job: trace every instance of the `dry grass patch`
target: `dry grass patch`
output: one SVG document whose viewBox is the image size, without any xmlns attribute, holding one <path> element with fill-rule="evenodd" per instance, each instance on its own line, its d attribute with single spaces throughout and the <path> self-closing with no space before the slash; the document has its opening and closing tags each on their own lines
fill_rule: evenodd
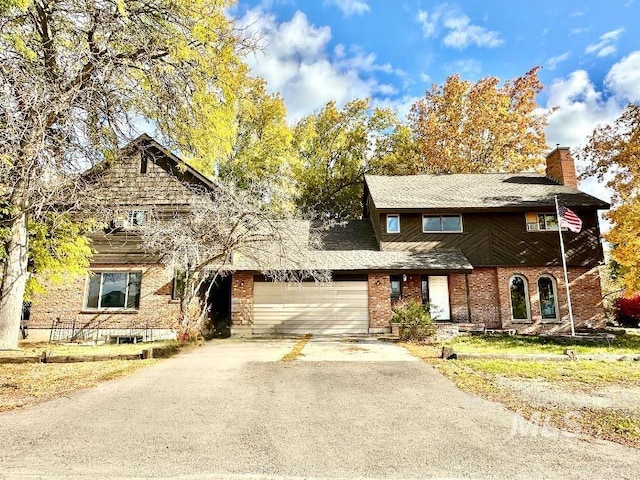
<svg viewBox="0 0 640 480">
<path fill-rule="evenodd" d="M 78 390 L 94 387 L 99 383 L 128 375 L 144 367 L 154 364 L 158 360 L 132 361 L 112 360 L 114 361 L 65 364 L 0 364 L 0 412 L 16 409 L 71 394 Z"/>
<path fill-rule="evenodd" d="M 85 355 L 89 356 L 98 355 L 124 355 L 140 353 L 143 349 L 160 348 L 171 350 L 178 350 L 179 344 L 175 341 L 169 340 L 165 341 L 131 344 L 102 344 L 98 345 L 92 344 L 68 344 L 39 342 L 35 343 L 29 342 L 22 342 L 20 345 L 20 350 L 4 351 L 0 351 L 0 356 L 7 357 L 23 357 L 40 356 L 43 351 L 51 352 L 51 355 L 58 356 L 78 356 Z"/>
<path fill-rule="evenodd" d="M 640 405 L 629 405 L 629 398 L 636 398 L 640 384 L 640 367 L 637 362 L 606 362 L 602 361 L 550 362 L 495 360 L 457 360 L 449 361 L 439 359 L 439 345 L 401 344 L 413 354 L 431 364 L 463 390 L 480 396 L 485 399 L 498 402 L 527 419 L 536 417 L 549 420 L 551 426 L 562 429 L 579 427 L 580 431 L 598 438 L 640 448 Z M 577 398 L 588 398 L 590 394 L 597 397 L 607 392 L 612 396 L 613 406 L 599 408 L 588 401 L 581 405 Z M 621 395 L 632 394 L 625 400 Z M 574 424 L 567 424 L 567 418 Z"/>
<path fill-rule="evenodd" d="M 281 361 L 291 361 L 296 360 L 298 356 L 302 354 L 302 351 L 306 345 L 312 337 L 312 334 L 306 334 L 293 348 L 290 352 L 284 355 L 281 359 Z"/>
</svg>

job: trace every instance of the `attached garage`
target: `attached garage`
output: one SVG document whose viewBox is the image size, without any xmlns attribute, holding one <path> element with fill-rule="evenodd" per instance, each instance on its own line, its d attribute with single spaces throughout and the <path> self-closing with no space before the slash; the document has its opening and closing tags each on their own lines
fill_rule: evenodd
<svg viewBox="0 0 640 480">
<path fill-rule="evenodd" d="M 252 333 L 257 334 L 277 333 L 282 334 L 357 334 L 368 333 L 369 322 L 368 307 L 368 281 L 336 281 L 325 284 L 317 284 L 313 282 L 294 283 L 258 282 L 254 284 Z"/>
</svg>

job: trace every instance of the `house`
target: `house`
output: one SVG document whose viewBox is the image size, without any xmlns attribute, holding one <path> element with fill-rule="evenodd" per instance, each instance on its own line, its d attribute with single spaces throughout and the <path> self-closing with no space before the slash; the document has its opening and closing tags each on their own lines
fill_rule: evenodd
<svg viewBox="0 0 640 480">
<path fill-rule="evenodd" d="M 31 307 L 29 339 L 34 341 L 52 338 L 97 339 L 106 336 L 114 336 L 121 340 L 174 338 L 173 324 L 179 313 L 175 273 L 160 263 L 160 259 L 141 250 L 141 240 L 136 234 L 136 227 L 142 224 L 151 213 L 161 216 L 178 214 L 194 200 L 194 190 L 214 188 L 208 179 L 145 134 L 124 147 L 122 161 L 99 164 L 84 175 L 87 191 L 101 203 L 112 217 L 110 226 L 91 235 L 91 244 L 95 252 L 90 267 L 92 274 L 84 278 L 71 278 L 63 284 L 48 284 L 45 293 L 36 297 Z"/>
<path fill-rule="evenodd" d="M 307 221 L 299 224 L 302 237 L 317 230 L 320 247 L 301 252 L 298 258 L 272 268 L 332 271 L 331 283 L 304 282 L 286 283 L 272 282 L 260 272 L 266 269 L 237 254 L 226 268 L 229 274 L 213 286 L 212 316 L 232 319 L 234 331 L 256 334 L 285 333 L 367 334 L 388 332 L 392 305 L 404 298 L 430 304 L 438 321 L 500 329 L 514 329 L 524 332 L 567 329 L 568 314 L 553 196 L 580 216 L 584 224 L 581 233 L 564 232 L 575 317 L 577 326 L 597 325 L 604 319 L 597 266 L 603 261 L 596 210 L 609 208 L 607 203 L 579 191 L 569 149 L 557 148 L 547 157 L 547 175 L 532 173 L 506 174 L 423 175 L 401 177 L 365 176 L 362 219 L 324 228 Z M 146 135 L 127 146 L 125 159 L 117 164 L 100 166 L 86 174 L 95 195 L 116 210 L 112 231 L 95 233 L 91 240 L 96 253 L 90 267 L 93 274 L 61 285 L 51 285 L 31 309 L 30 332 L 41 330 L 41 336 L 66 334 L 93 339 L 107 335 L 137 339 L 170 337 L 179 308 L 175 273 L 141 250 L 134 228 L 151 215 L 178 215 L 193 199 L 193 188 L 212 189 L 210 181 Z"/>
<path fill-rule="evenodd" d="M 598 210 L 609 208 L 607 203 L 578 190 L 574 163 L 567 148 L 557 148 L 546 157 L 546 173 L 504 173 L 365 177 L 363 220 L 350 222 L 324 232 L 322 250 L 309 253 L 308 267 L 332 269 L 333 284 L 321 286 L 311 283 L 300 285 L 275 284 L 267 281 L 249 265 L 238 264 L 232 280 L 232 317 L 237 330 L 250 323 L 253 333 L 378 333 L 388 331 L 393 304 L 401 299 L 412 299 L 432 306 L 432 312 L 438 320 L 492 329 L 511 329 L 521 332 L 565 331 L 569 328 L 567 295 L 564 281 L 554 197 L 582 218 L 583 226 L 579 233 L 563 231 L 576 327 L 597 327 L 604 321 L 598 266 L 604 262 L 598 222 Z"/>
</svg>

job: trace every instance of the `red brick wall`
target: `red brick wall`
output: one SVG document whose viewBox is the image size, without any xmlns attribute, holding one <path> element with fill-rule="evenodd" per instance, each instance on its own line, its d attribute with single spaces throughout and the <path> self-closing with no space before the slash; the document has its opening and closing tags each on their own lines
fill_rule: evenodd
<svg viewBox="0 0 640 480">
<path fill-rule="evenodd" d="M 566 331 L 570 330 L 567 297 L 562 267 L 521 267 L 519 268 L 498 268 L 497 273 L 501 300 L 501 315 L 503 328 L 514 328 L 521 332 L 558 331 Z M 602 327 L 605 321 L 599 274 L 597 268 L 570 268 L 568 274 L 575 328 L 594 327 Z M 509 280 L 514 274 L 519 274 L 527 280 L 531 316 L 531 322 L 512 322 L 511 317 L 511 311 L 509 285 Z M 550 275 L 555 279 L 560 317 L 560 321 L 542 320 L 541 316 L 537 280 L 543 274 Z"/>
<path fill-rule="evenodd" d="M 401 275 L 401 295 L 403 300 L 408 301 L 413 300 L 419 303 L 422 303 L 421 282 L 421 274 L 407 274 L 405 275 Z"/>
<path fill-rule="evenodd" d="M 475 268 L 472 273 L 468 275 L 469 289 L 469 300 L 471 312 L 471 316 L 470 320 L 472 323 L 483 324 L 488 328 L 501 328 L 501 314 L 498 281 L 495 268 Z"/>
<path fill-rule="evenodd" d="M 574 161 L 568 148 L 556 148 L 547 156 L 546 163 L 546 176 L 564 185 L 576 187 L 578 183 L 577 180 Z"/>
<path fill-rule="evenodd" d="M 388 274 L 378 273 L 369 273 L 368 278 L 369 312 L 369 328 L 382 328 L 389 327 L 392 314 L 390 294 L 390 279 Z"/>
<path fill-rule="evenodd" d="M 252 273 L 239 272 L 232 275 L 232 291 L 231 295 L 232 313 L 232 321 L 234 325 L 250 324 L 253 319 L 253 307 L 254 277 Z"/>
<path fill-rule="evenodd" d="M 458 323 L 465 323 L 469 322 L 469 308 L 467 298 L 467 287 L 465 278 L 465 274 L 451 274 L 448 278 L 451 315 L 452 321 Z"/>
<path fill-rule="evenodd" d="M 63 321 L 76 321 L 77 326 L 87 328 L 143 328 L 147 327 L 160 328 L 172 328 L 179 312 L 179 302 L 171 300 L 173 281 L 173 271 L 161 265 L 153 264 L 136 265 L 126 264 L 92 264 L 91 271 L 142 271 L 140 308 L 136 311 L 99 313 L 83 309 L 85 293 L 86 276 L 73 277 L 69 276 L 62 284 L 47 284 L 45 293 L 36 296 L 33 301 L 29 328 L 50 328 L 55 319 L 59 318 Z"/>
</svg>

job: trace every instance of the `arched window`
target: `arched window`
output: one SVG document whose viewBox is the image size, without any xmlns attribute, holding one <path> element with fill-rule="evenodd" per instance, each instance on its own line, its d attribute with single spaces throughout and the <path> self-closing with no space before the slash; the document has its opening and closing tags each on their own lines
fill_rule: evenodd
<svg viewBox="0 0 640 480">
<path fill-rule="evenodd" d="M 513 320 L 530 320 L 530 315 L 527 282 L 525 278 L 519 275 L 513 275 L 510 280 L 510 288 L 511 310 Z"/>
<path fill-rule="evenodd" d="M 544 321 L 546 319 L 549 320 L 558 319 L 557 296 L 556 286 L 554 278 L 548 275 L 543 275 L 538 278 L 538 290 L 540 303 L 541 317 Z"/>
</svg>

